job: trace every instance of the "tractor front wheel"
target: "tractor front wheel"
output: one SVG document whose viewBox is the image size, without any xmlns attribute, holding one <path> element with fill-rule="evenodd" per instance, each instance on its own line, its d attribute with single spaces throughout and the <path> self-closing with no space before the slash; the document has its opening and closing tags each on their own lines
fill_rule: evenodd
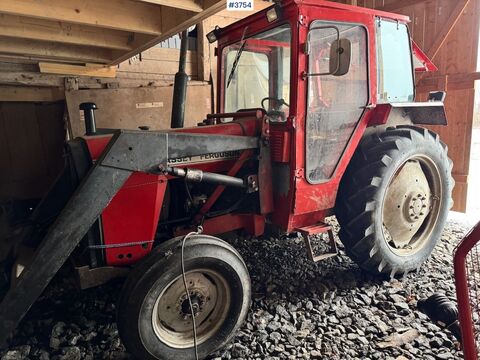
<svg viewBox="0 0 480 360">
<path fill-rule="evenodd" d="M 439 139 L 438 135 L 425 129 L 411 126 L 402 126 L 364 136 L 341 182 L 336 208 L 336 212 L 341 228 L 340 237 L 345 246 L 348 255 L 362 268 L 373 273 L 388 275 L 392 277 L 418 268 L 429 256 L 441 235 L 452 203 L 451 196 L 454 181 L 451 176 L 452 164 L 447 155 L 447 148 Z"/>
<path fill-rule="evenodd" d="M 139 359 L 195 359 L 192 313 L 194 314 L 196 329 L 196 339 L 199 358 L 204 358 L 209 354 L 224 346 L 243 322 L 247 314 L 250 304 L 251 286 L 248 271 L 242 259 L 235 249 L 220 239 L 204 235 L 194 235 L 185 240 L 184 259 L 185 275 L 190 296 L 190 302 L 187 296 L 183 280 L 181 253 L 182 238 L 177 238 L 160 245 L 136 266 L 125 283 L 119 303 L 117 317 L 120 336 L 129 352 Z"/>
</svg>

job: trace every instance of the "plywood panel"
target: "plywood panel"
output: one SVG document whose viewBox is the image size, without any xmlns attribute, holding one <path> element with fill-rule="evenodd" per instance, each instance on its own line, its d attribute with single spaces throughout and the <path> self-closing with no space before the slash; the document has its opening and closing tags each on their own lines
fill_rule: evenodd
<svg viewBox="0 0 480 360">
<path fill-rule="evenodd" d="M 69 91 L 66 95 L 68 110 L 74 137 L 84 134 L 84 123 L 80 118 L 79 104 L 83 102 L 95 102 L 99 108 L 96 112 L 97 127 L 104 128 L 138 129 L 139 126 L 149 126 L 151 130 L 160 130 L 169 128 L 170 122 L 173 92 L 173 87 L 166 87 L 133 88 L 125 89 L 100 89 Z M 211 89 L 209 85 L 188 86 L 187 92 L 185 126 L 194 126 L 205 118 L 206 114 L 211 112 Z"/>
<path fill-rule="evenodd" d="M 178 61 L 180 52 L 178 49 L 162 48 L 156 47 L 146 51 L 141 55 L 140 60 L 134 61 L 126 61 L 118 65 L 117 70 L 117 78 L 144 78 L 146 74 L 147 76 L 153 75 L 152 80 L 156 78 L 167 80 L 173 80 L 175 74 L 178 70 Z M 197 55 L 196 51 L 188 51 L 186 58 L 186 72 L 193 80 L 198 78 L 197 72 L 198 70 L 197 61 Z"/>
</svg>

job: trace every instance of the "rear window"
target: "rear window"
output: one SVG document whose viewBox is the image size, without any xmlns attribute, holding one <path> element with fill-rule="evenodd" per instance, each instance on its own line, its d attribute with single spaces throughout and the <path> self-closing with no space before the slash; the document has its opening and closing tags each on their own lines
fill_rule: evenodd
<svg viewBox="0 0 480 360">
<path fill-rule="evenodd" d="M 411 50 L 411 43 L 407 25 L 381 19 L 377 19 L 377 55 L 378 77 L 378 103 L 405 102 L 410 102 L 414 100 L 414 83 Z"/>
</svg>

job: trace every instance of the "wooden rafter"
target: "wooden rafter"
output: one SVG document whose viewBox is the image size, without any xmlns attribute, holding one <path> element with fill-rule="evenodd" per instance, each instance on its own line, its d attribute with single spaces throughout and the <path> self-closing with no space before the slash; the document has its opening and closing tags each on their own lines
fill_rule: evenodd
<svg viewBox="0 0 480 360">
<path fill-rule="evenodd" d="M 138 1 L 150 3 L 154 4 L 167 6 L 176 8 L 195 12 L 199 12 L 203 11 L 203 7 L 202 6 L 198 1 L 190 0 L 136 0 Z"/>
<path fill-rule="evenodd" d="M 5 37 L 4 38 L 0 37 L 0 54 L 9 55 L 16 55 L 25 58 L 42 58 L 47 59 L 52 58 L 67 61 L 89 63 L 107 63 L 112 61 L 112 53 L 109 49 L 97 48 L 89 46 L 77 46 L 65 44 L 60 44 L 52 42 L 34 42 L 24 39 L 16 39 Z"/>
<path fill-rule="evenodd" d="M 3 36 L 33 40 L 48 41 L 77 45 L 86 45 L 128 51 L 133 49 L 132 44 L 132 33 L 122 31 L 106 29 L 99 32 L 97 28 L 89 26 L 32 18 L 6 14 L 0 14 L 0 32 Z"/>
<path fill-rule="evenodd" d="M 161 33 L 161 23 L 159 7 L 153 4 L 141 2 L 135 2 L 128 0 L 107 0 L 109 1 L 87 0 L 78 1 L 74 0 L 0 0 L 0 13 L 25 16 L 72 23 L 134 32 L 139 33 L 158 35 Z"/>
</svg>

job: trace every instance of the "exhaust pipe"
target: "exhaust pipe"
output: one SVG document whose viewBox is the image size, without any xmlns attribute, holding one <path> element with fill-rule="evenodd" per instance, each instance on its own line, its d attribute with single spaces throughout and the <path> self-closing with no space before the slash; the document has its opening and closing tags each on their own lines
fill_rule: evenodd
<svg viewBox="0 0 480 360">
<path fill-rule="evenodd" d="M 186 65 L 186 59 L 188 43 L 188 30 L 182 31 L 181 45 L 179 63 L 179 69 L 175 76 L 174 85 L 173 96 L 172 109 L 171 124 L 171 128 L 180 128 L 184 127 L 184 117 L 185 111 L 186 93 L 187 87 L 188 77 L 185 71 Z"/>
<path fill-rule="evenodd" d="M 79 109 L 83 111 L 84 112 L 85 128 L 86 130 L 85 135 L 90 136 L 95 135 L 97 130 L 96 129 L 96 123 L 94 111 L 98 109 L 95 103 L 91 102 L 87 102 L 85 103 L 81 103 L 79 107 Z"/>
</svg>

